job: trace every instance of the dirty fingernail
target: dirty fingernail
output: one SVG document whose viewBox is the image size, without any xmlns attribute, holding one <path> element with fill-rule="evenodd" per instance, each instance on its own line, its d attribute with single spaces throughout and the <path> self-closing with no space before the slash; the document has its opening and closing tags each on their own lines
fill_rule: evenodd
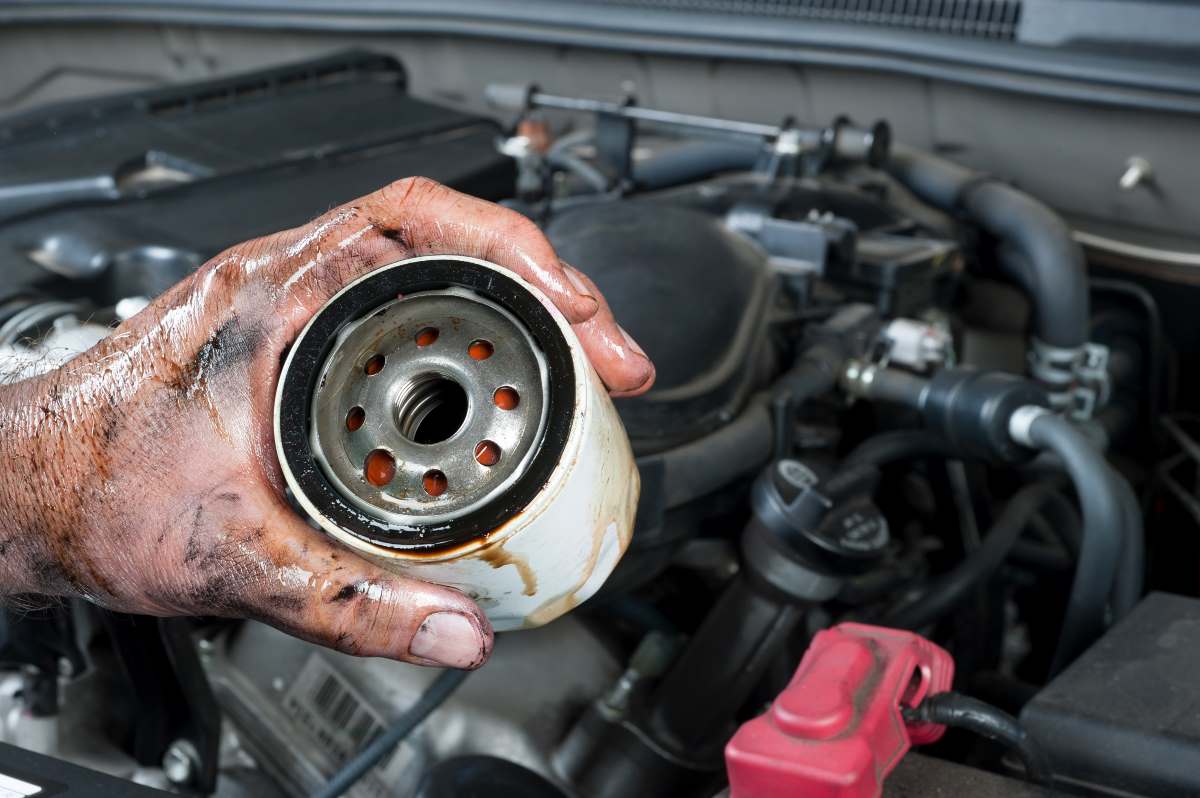
<svg viewBox="0 0 1200 798">
<path fill-rule="evenodd" d="M 594 307 L 593 312 L 598 308 L 598 301 L 591 293 L 589 288 L 577 270 L 568 264 L 562 262 L 563 268 L 568 280 L 585 303 L 589 303 Z"/>
<path fill-rule="evenodd" d="M 478 665 L 483 656 L 485 646 L 480 630 L 468 617 L 454 612 L 434 612 L 426 618 L 411 641 L 409 651 L 411 655 L 446 667 L 463 668 Z"/>
</svg>

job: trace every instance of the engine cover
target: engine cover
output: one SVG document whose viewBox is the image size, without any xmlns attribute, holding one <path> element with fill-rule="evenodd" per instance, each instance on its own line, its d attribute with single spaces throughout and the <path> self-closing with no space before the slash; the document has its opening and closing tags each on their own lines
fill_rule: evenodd
<svg viewBox="0 0 1200 798">
<path fill-rule="evenodd" d="M 546 232 L 561 257 L 590 275 L 619 316 L 619 321 L 644 348 L 658 368 L 656 385 L 647 395 L 620 403 L 620 413 L 638 455 L 670 448 L 705 435 L 728 421 L 740 410 L 762 371 L 766 321 L 773 291 L 765 256 L 757 246 L 724 228 L 717 219 L 700 211 L 648 202 L 629 201 L 588 206 L 557 215 Z"/>
</svg>

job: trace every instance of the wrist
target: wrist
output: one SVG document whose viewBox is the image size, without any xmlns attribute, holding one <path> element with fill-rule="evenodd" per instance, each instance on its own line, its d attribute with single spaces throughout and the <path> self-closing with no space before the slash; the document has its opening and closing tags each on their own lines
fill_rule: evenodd
<svg viewBox="0 0 1200 798">
<path fill-rule="evenodd" d="M 61 373 L 55 371 L 15 383 L 0 386 L 0 460 L 3 470 L 0 474 L 0 579 L 0 597 L 21 594 L 69 595 L 79 593 L 81 586 L 62 565 L 72 531 L 65 529 L 64 496 L 70 484 L 67 472 L 63 407 L 65 403 L 59 384 Z"/>
</svg>

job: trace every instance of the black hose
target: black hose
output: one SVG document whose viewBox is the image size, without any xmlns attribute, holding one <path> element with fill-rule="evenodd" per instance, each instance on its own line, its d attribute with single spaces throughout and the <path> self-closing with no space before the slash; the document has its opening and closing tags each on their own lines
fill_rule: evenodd
<svg viewBox="0 0 1200 798">
<path fill-rule="evenodd" d="M 603 193 L 609 189 L 609 180 L 601 171 L 581 158 L 566 151 L 547 153 L 546 159 L 551 166 L 561 169 L 577 176 L 593 190 L 598 193 Z"/>
<path fill-rule="evenodd" d="M 1030 568 L 1047 571 L 1056 575 L 1073 570 L 1074 561 L 1058 547 L 1021 540 L 1014 545 L 1010 557 L 1010 561 Z"/>
<path fill-rule="evenodd" d="M 1044 755 L 1017 718 L 989 704 L 955 692 L 945 692 L 926 697 L 917 707 L 903 710 L 907 722 L 926 722 L 970 731 L 1003 745 L 1017 755 L 1023 764 L 1026 777 L 1037 784 L 1048 786 L 1052 784 L 1052 772 Z"/>
<path fill-rule="evenodd" d="M 733 142 L 706 142 L 686 145 L 670 150 L 644 162 L 635 163 L 633 169 L 634 181 L 639 190 L 658 190 L 696 181 L 722 172 L 745 171 L 753 168 L 763 150 L 760 144 L 744 144 Z"/>
<path fill-rule="evenodd" d="M 1140 502 L 1128 481 L 1113 471 L 1112 476 L 1113 488 L 1122 507 L 1123 533 L 1120 563 L 1112 592 L 1112 609 L 1114 620 L 1118 620 L 1130 612 L 1141 598 L 1144 586 L 1145 564 L 1145 548 L 1142 511 Z"/>
<path fill-rule="evenodd" d="M 1047 413 L 1030 422 L 1028 439 L 1035 447 L 1057 454 L 1073 483 L 1083 514 L 1083 531 L 1078 562 L 1070 593 L 1064 624 L 1050 672 L 1056 673 L 1081 653 L 1105 628 L 1105 608 L 1111 593 L 1129 594 L 1130 588 L 1127 584 L 1114 591 L 1114 582 L 1118 574 L 1118 564 L 1124 549 L 1135 542 L 1126 540 L 1123 533 L 1129 513 L 1117 489 L 1118 476 L 1112 472 L 1102 454 L 1073 423 L 1059 416 Z M 1122 579 L 1129 578 L 1123 568 Z M 1141 556 L 1126 550 L 1127 555 Z"/>
<path fill-rule="evenodd" d="M 795 365 L 779 377 L 772 387 L 776 392 L 786 392 L 793 407 L 805 401 L 832 391 L 835 386 L 846 357 L 840 348 L 828 343 L 819 343 L 806 350 L 798 357 Z"/>
<path fill-rule="evenodd" d="M 1152 294 L 1143 287 L 1133 282 L 1115 279 L 1091 278 L 1090 285 L 1094 291 L 1116 293 L 1130 298 L 1141 305 L 1147 317 L 1148 330 L 1148 355 L 1149 361 L 1148 376 L 1147 414 L 1151 422 L 1151 427 L 1157 435 L 1157 421 L 1165 387 L 1166 339 L 1160 311 L 1157 303 Z"/>
<path fill-rule="evenodd" d="M 991 177 L 929 154 L 894 145 L 887 169 L 897 179 L 922 199 L 948 212 L 963 211 L 986 231 L 1001 241 L 999 264 L 1027 293 L 1034 305 L 1036 338 L 1049 345 L 1069 349 L 1081 347 L 1088 341 L 1089 303 L 1086 264 L 1082 248 L 1073 238 L 1070 229 L 1054 211 L 1032 197 Z"/>
<path fill-rule="evenodd" d="M 897 461 L 933 457 L 959 457 L 960 453 L 957 448 L 944 438 L 927 430 L 899 430 L 879 434 L 865 440 L 849 453 L 840 466 L 841 470 L 857 466 L 870 465 L 881 467 Z"/>
<path fill-rule="evenodd" d="M 469 671 L 448 669 L 441 672 L 416 702 L 392 725 L 334 774 L 322 790 L 317 793 L 317 798 L 336 798 L 347 792 L 369 771 L 397 746 L 452 694 L 467 677 Z"/>
<path fill-rule="evenodd" d="M 1082 536 L 1082 520 L 1073 502 L 1062 494 L 1056 494 L 1045 501 L 1040 514 L 1045 520 L 1051 534 L 1060 543 L 1067 553 L 1073 564 L 1078 557 Z"/>
<path fill-rule="evenodd" d="M 895 628 L 918 629 L 935 622 L 962 601 L 972 589 L 981 584 L 993 574 L 1005 560 L 1037 512 L 1056 495 L 1059 485 L 1049 480 L 1024 487 L 1013 496 L 985 536 L 979 548 L 972 552 L 954 568 L 936 579 L 922 595 L 914 601 L 893 610 L 882 618 L 881 624 Z"/>
<path fill-rule="evenodd" d="M 755 472 L 770 459 L 774 445 L 774 430 L 769 410 L 761 403 L 756 402 L 749 405 L 735 420 L 700 439 L 643 459 L 660 458 L 665 478 L 663 489 L 663 504 L 666 509 L 677 507 L 698 497 L 711 493 L 745 474 Z"/>
</svg>

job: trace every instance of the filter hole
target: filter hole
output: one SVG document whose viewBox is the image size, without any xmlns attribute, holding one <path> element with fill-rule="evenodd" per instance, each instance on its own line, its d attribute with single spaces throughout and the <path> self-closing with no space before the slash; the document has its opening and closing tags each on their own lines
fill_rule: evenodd
<svg viewBox="0 0 1200 798">
<path fill-rule="evenodd" d="M 360 406 L 355 406 L 350 409 L 346 418 L 346 427 L 348 431 L 353 432 L 361 428 L 365 420 L 365 410 Z"/>
<path fill-rule="evenodd" d="M 468 347 L 468 353 L 471 358 L 477 361 L 482 361 L 491 357 L 494 352 L 494 347 L 492 343 L 483 339 L 478 339 L 471 342 Z"/>
<path fill-rule="evenodd" d="M 477 462 L 484 466 L 489 467 L 494 465 L 500 460 L 501 452 L 499 445 L 492 441 L 488 440 L 484 440 L 479 442 L 475 448 L 474 455 Z"/>
<path fill-rule="evenodd" d="M 450 438 L 462 427 L 468 413 L 468 397 L 463 388 L 455 381 L 437 374 L 430 373 L 418 376 L 408 385 L 398 402 L 398 423 L 401 434 L 415 443 L 428 445 L 442 442 Z"/>
<path fill-rule="evenodd" d="M 426 347 L 435 343 L 439 336 L 439 330 L 434 327 L 425 327 L 418 331 L 415 337 L 415 342 L 418 347 Z"/>
<path fill-rule="evenodd" d="M 446 476 L 442 471 L 435 469 L 431 469 L 424 474 L 422 481 L 423 487 L 426 493 L 433 497 L 438 497 L 445 493 L 448 487 L 448 482 Z"/>
<path fill-rule="evenodd" d="M 494 403 L 502 410 L 513 410 L 519 405 L 520 399 L 519 393 L 513 388 L 509 386 L 505 386 L 497 389 L 494 393 Z"/>
<path fill-rule="evenodd" d="M 375 449 L 366 456 L 364 467 L 364 476 L 369 483 L 377 487 L 383 487 L 389 484 L 395 476 L 396 469 L 395 460 L 391 453 L 383 449 Z"/>
</svg>

